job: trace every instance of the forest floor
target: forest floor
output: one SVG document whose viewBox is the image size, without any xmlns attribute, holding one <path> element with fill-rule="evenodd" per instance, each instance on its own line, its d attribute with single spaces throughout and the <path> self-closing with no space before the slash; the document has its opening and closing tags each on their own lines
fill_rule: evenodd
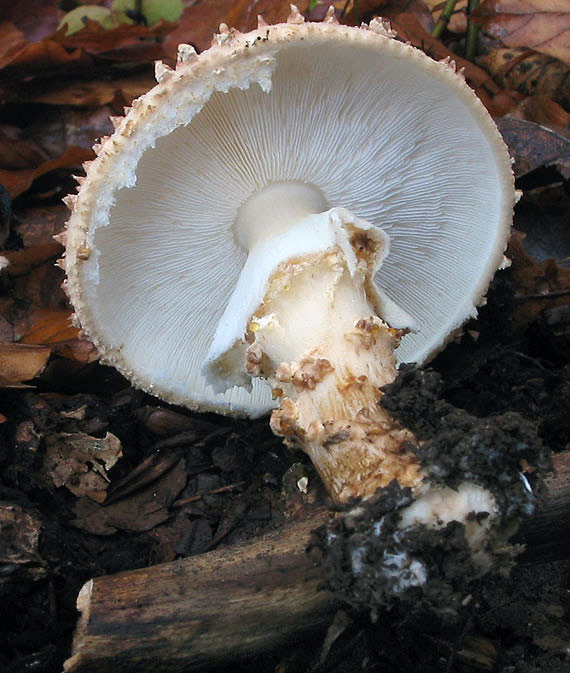
<svg viewBox="0 0 570 673">
<path fill-rule="evenodd" d="M 0 310 L 0 670 L 9 673 L 57 673 L 68 656 L 77 619 L 76 600 L 82 584 L 92 578 L 222 549 L 280 528 L 299 508 L 299 479 L 308 477 L 309 490 L 319 490 L 318 476 L 302 454 L 289 451 L 269 430 L 267 419 L 252 421 L 191 412 L 164 404 L 136 389 L 111 368 L 101 365 L 94 347 L 69 326 L 70 307 L 59 287 L 64 274 L 53 265 L 63 250 L 51 237 L 61 231 L 68 214 L 60 199 L 74 189 L 71 173 L 92 156 L 93 139 L 113 130 L 108 118 L 152 85 L 150 60 L 171 55 L 174 43 L 184 40 L 204 49 L 221 18 L 229 14 L 237 27 L 248 28 L 253 18 L 243 3 L 189 3 L 182 16 L 150 26 L 105 29 L 91 22 L 73 36 L 56 29 L 70 3 L 30 0 L 27 14 L 15 8 L 0 10 L 0 91 L 4 100 L 0 116 L 0 227 L 3 243 Z M 503 43 L 498 43 L 496 3 L 487 2 L 478 63 L 466 61 L 467 79 L 494 115 L 515 160 L 516 185 L 525 193 L 516 208 L 513 234 L 507 253 L 513 265 L 498 274 L 478 318 L 467 325 L 462 337 L 428 365 L 441 376 L 443 400 L 481 419 L 512 411 L 533 422 L 542 443 L 557 455 L 570 451 L 570 123 L 567 88 L 556 90 L 552 65 L 567 75 L 570 49 L 558 47 L 552 29 L 551 52 L 543 54 L 528 34 L 521 47 L 507 39 L 514 29 L 503 16 Z M 330 616 L 336 633 L 332 646 L 324 630 L 290 646 L 233 665 L 232 670 L 295 673 L 500 671 L 504 673 L 570 672 L 570 542 L 560 537 L 554 521 L 551 544 L 534 548 L 532 539 L 509 577 L 489 577 L 473 586 L 474 599 L 463 619 L 444 635 L 427 623 L 415 623 L 395 633 L 386 614 L 379 625 L 348 610 Z M 400 34 L 438 59 L 463 50 L 465 3 L 457 3 L 454 30 L 443 33 L 443 41 L 428 35 L 438 17 L 437 3 L 412 2 L 338 3 L 338 13 L 347 23 L 381 12 L 392 19 Z M 479 67 L 517 49 L 517 64 L 507 72 Z M 531 90 L 519 66 L 527 61 L 551 88 Z M 262 1 L 254 14 L 266 11 L 268 20 L 284 19 L 285 3 Z M 316 19 L 320 10 L 307 6 L 300 8 Z M 545 31 L 549 17 L 535 12 Z"/>
</svg>

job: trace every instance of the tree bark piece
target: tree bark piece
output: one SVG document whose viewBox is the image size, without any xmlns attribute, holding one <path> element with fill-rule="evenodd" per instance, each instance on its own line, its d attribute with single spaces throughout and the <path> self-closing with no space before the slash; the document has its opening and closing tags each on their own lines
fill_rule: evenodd
<svg viewBox="0 0 570 673">
<path fill-rule="evenodd" d="M 252 543 L 221 549 L 175 562 L 93 579 L 83 586 L 77 601 L 81 615 L 75 634 L 71 656 L 64 664 L 65 673 L 99 673 L 113 669 L 126 673 L 194 671 L 243 659 L 286 643 L 327 623 L 336 602 L 330 593 L 317 590 L 321 577 L 319 569 L 305 553 L 311 530 L 324 522 L 327 512 L 321 512 L 309 519 L 293 523 Z"/>
</svg>

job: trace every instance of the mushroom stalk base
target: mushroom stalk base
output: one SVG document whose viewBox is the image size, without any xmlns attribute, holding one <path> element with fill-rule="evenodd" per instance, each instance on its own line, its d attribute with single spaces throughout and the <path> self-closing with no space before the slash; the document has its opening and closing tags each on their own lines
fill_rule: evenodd
<svg viewBox="0 0 570 673">
<path fill-rule="evenodd" d="M 415 445 L 414 436 L 379 406 L 381 387 L 393 381 L 396 375 L 395 350 L 402 332 L 391 328 L 376 315 L 365 290 L 366 248 L 373 242 L 360 233 L 360 250 L 353 237 L 352 243 L 359 259 L 359 268 L 351 275 L 341 250 L 306 256 L 282 265 L 272 277 L 263 302 L 249 323 L 245 370 L 252 376 L 264 376 L 270 383 L 274 393 L 282 402 L 271 418 L 271 429 L 292 446 L 299 447 L 309 455 L 334 501 L 339 504 L 354 498 L 366 498 L 395 479 L 403 486 L 415 486 L 421 479 L 419 464 L 412 450 Z"/>
</svg>

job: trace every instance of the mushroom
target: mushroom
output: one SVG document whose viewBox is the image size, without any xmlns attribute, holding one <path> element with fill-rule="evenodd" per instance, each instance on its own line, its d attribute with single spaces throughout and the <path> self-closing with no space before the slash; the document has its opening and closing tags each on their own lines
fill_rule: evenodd
<svg viewBox="0 0 570 673">
<path fill-rule="evenodd" d="M 96 147 L 97 158 L 85 168 L 78 195 L 66 198 L 72 212 L 66 234 L 67 289 L 79 324 L 107 361 L 143 390 L 188 408 L 255 417 L 271 411 L 272 430 L 309 454 L 336 504 L 367 498 L 394 480 L 417 493 L 416 502 L 401 514 L 404 528 L 420 522 L 441 527 L 452 517 L 440 504 L 454 499 L 459 520 L 465 523 L 472 512 L 487 512 L 485 523 L 472 522 L 474 547 L 482 548 L 481 529 L 487 530 L 497 508 L 491 494 L 473 482 L 456 489 L 429 486 L 414 450 L 417 440 L 379 405 L 383 386 L 395 380 L 397 361 L 425 363 L 474 315 L 497 268 L 502 267 L 515 196 L 510 157 L 491 118 L 451 61 L 438 62 L 399 40 L 381 18 L 359 28 L 338 25 L 331 7 L 323 23 L 306 23 L 294 5 L 287 23 L 267 27 L 261 18 L 257 29 L 244 35 L 222 24 L 209 49 L 198 56 L 190 45 L 180 45 L 176 69 L 156 63 L 157 85 L 114 122 L 116 132 Z"/>
</svg>

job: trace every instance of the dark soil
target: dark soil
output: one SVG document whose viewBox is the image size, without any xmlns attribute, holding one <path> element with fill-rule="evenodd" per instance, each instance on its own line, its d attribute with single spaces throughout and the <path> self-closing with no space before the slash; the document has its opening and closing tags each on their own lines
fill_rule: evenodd
<svg viewBox="0 0 570 673">
<path fill-rule="evenodd" d="M 314 476 L 303 456 L 287 451 L 269 431 L 266 420 L 238 421 L 214 415 L 198 415 L 164 405 L 132 388 L 113 371 L 96 364 L 83 369 L 81 377 L 57 378 L 48 370 L 31 388 L 1 391 L 0 408 L 7 421 L 0 425 L 0 487 L 2 543 L 0 549 L 0 670 L 9 673 L 58 673 L 69 652 L 76 618 L 75 601 L 81 585 L 91 577 L 156 564 L 226 546 L 280 526 L 294 502 L 290 486 L 303 474 Z M 558 560 L 515 567 L 509 578 L 496 576 L 474 583 L 471 601 L 461 607 L 461 618 L 452 623 L 435 619 L 427 622 L 420 613 L 376 612 L 375 623 L 348 607 L 332 616 L 329 631 L 285 651 L 273 652 L 232 668 L 236 671 L 343 673 L 358 671 L 392 673 L 472 671 L 478 670 L 525 673 L 570 671 L 570 594 L 568 549 L 560 546 Z M 562 318 L 552 328 L 552 315 L 543 312 L 528 328 L 515 327 L 512 318 L 517 299 L 507 270 L 495 282 L 478 320 L 471 323 L 460 343 L 451 345 L 432 364 L 422 402 L 406 406 L 407 395 L 416 383 L 411 378 L 394 399 L 402 418 L 419 433 L 434 438 L 447 429 L 441 427 L 442 409 L 468 419 L 463 439 L 477 423 L 502 418 L 517 425 L 522 439 L 530 437 L 555 452 L 567 451 L 570 434 L 570 331 Z M 68 436 L 86 435 L 103 440 L 109 432 L 120 440 L 123 456 L 108 472 L 109 488 L 106 507 L 85 495 L 87 484 L 78 476 L 74 493 L 53 480 L 58 465 L 45 461 L 51 449 Z M 87 460 L 85 470 L 94 469 Z"/>
</svg>

